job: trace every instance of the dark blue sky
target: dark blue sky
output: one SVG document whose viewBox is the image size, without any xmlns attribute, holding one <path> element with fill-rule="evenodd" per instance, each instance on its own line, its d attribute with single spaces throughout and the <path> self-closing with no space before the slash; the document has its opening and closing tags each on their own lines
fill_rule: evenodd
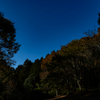
<svg viewBox="0 0 100 100">
<path fill-rule="evenodd" d="M 8 18 L 10 20 L 15 23 L 14 25 L 16 29 L 16 35 L 17 43 L 18 41 L 21 45 L 20 49 L 14 57 L 14 60 L 17 61 L 16 65 L 12 67 L 16 68 L 19 64 L 23 64 L 24 62 L 27 58 L 33 62 L 35 62 L 33 61 L 38 58 L 45 57 L 48 53 L 50 54 L 54 49 L 55 51 L 59 50 L 61 45 L 65 45 L 75 39 L 80 39 L 80 38 L 85 36 L 83 33 L 86 31 L 94 29 L 94 27 L 95 25 L 97 29 L 98 28 L 98 24 L 97 22 L 98 18 L 98 14 L 97 14 L 100 10 L 100 0 L 0 0 L 0 11 L 4 13 L 4 17 Z"/>
</svg>

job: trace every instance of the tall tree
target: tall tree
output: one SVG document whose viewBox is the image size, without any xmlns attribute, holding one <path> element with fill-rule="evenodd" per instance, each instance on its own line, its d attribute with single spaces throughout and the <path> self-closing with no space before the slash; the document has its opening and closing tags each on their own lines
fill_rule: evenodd
<svg viewBox="0 0 100 100">
<path fill-rule="evenodd" d="M 49 63 L 52 59 L 53 55 L 54 57 L 56 53 L 55 51 L 52 51 L 51 54 L 47 54 L 46 56 L 47 57 L 43 59 L 41 63 L 41 70 L 42 72 L 40 74 L 40 79 L 43 80 L 44 80 L 48 73 L 47 68 L 45 64 Z"/>
<path fill-rule="evenodd" d="M 14 26 L 14 23 L 13 23 L 9 20 L 5 18 L 4 17 L 3 13 L 0 12 L 0 61 L 1 61 L 5 62 L 4 61 L 8 64 L 11 64 L 15 62 L 12 62 L 11 58 L 13 57 L 16 52 L 17 54 L 17 52 L 19 49 L 20 45 L 16 42 L 15 43 L 16 39 L 15 40 L 16 35 L 15 33 L 16 33 Z"/>
<path fill-rule="evenodd" d="M 38 84 L 40 81 L 40 75 L 39 75 L 41 71 L 41 63 L 43 58 L 39 59 L 41 60 L 37 59 L 36 59 L 34 63 L 32 65 L 30 70 L 30 74 L 34 75 L 35 76 L 35 80 Z"/>
</svg>

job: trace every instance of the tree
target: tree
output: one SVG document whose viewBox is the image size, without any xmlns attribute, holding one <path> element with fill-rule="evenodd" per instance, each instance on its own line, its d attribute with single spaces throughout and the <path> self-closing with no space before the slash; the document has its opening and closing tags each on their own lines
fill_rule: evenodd
<svg viewBox="0 0 100 100">
<path fill-rule="evenodd" d="M 56 97 L 59 93 L 60 94 L 58 90 L 60 90 L 61 92 L 62 88 L 68 89 L 69 94 L 70 92 L 70 73 L 69 75 L 70 71 L 68 70 L 67 72 L 66 69 L 65 58 L 60 55 L 56 54 L 53 58 L 52 56 L 52 60 L 48 63 L 46 64 L 47 68 L 47 70 L 49 73 L 45 79 L 44 82 L 46 82 L 48 84 L 48 88 L 50 89 L 54 89 L 52 90 L 56 91 Z"/>
<path fill-rule="evenodd" d="M 14 26 L 14 23 L 13 23 L 9 20 L 5 18 L 4 17 L 3 13 L 0 12 L 0 61 L 1 61 L 5 62 L 4 61 L 9 65 L 10 64 L 14 64 L 14 62 L 10 59 L 14 56 L 15 52 L 16 54 L 19 49 L 20 45 L 16 42 L 15 43 L 16 39 L 15 40 L 16 35 L 15 33 L 16 33 Z"/>
<path fill-rule="evenodd" d="M 35 86 L 35 76 L 31 74 L 31 75 L 28 76 L 25 80 L 24 84 L 22 85 L 24 85 L 27 90 L 28 88 L 28 92 L 30 92 L 34 90 Z"/>
<path fill-rule="evenodd" d="M 23 65 L 24 69 L 25 75 L 27 78 L 29 76 L 31 67 L 33 63 L 34 62 L 29 61 L 31 60 L 26 59 Z"/>
<path fill-rule="evenodd" d="M 16 69 L 16 74 L 18 83 L 18 87 L 22 87 L 23 81 L 24 83 L 25 78 L 27 78 L 25 75 L 26 72 L 24 71 L 25 69 L 23 65 L 18 65 L 18 67 Z"/>
<path fill-rule="evenodd" d="M 33 94 L 35 87 L 35 82 L 36 84 L 35 80 L 35 76 L 31 74 L 31 75 L 28 76 L 25 80 L 23 84 L 25 90 L 27 94 L 28 100 L 29 100 L 31 99 L 28 99 L 32 97 L 33 99 Z"/>
<path fill-rule="evenodd" d="M 88 33 L 85 35 L 89 36 L 82 39 L 80 39 L 80 42 L 84 41 L 83 45 L 84 45 L 85 48 L 84 49 L 86 58 L 88 58 L 87 63 L 87 65 L 84 70 L 82 82 L 84 87 L 85 87 L 86 90 L 88 90 L 88 88 L 95 88 L 93 87 L 98 88 L 100 77 L 99 73 L 100 69 L 99 65 L 100 67 L 100 65 L 98 61 L 99 61 L 100 57 L 100 28 L 98 28 L 98 34 L 95 30 L 94 33 L 92 29 L 92 31 L 85 32 Z M 92 33 L 92 38 L 91 36 Z"/>
<path fill-rule="evenodd" d="M 5 64 L 1 64 L 0 67 L 0 84 L 2 87 L 0 89 L 1 89 L 0 94 L 2 97 L 7 99 L 8 98 L 13 94 L 14 91 L 15 93 L 17 83 L 15 75 L 14 70 L 12 67 L 4 65 Z"/>
<path fill-rule="evenodd" d="M 30 69 L 32 65 L 32 62 L 30 60 L 26 59 L 23 65 L 19 65 L 16 69 L 16 73 L 18 77 L 19 82 L 22 84 L 23 84 L 23 83 L 27 77 L 28 77 L 30 73 Z"/>
<path fill-rule="evenodd" d="M 99 26 L 100 24 L 100 12 L 98 14 L 99 16 L 98 21 Z"/>
<path fill-rule="evenodd" d="M 40 75 L 39 75 L 41 71 L 41 63 L 43 58 L 39 59 L 41 60 L 37 59 L 36 59 L 34 63 L 32 65 L 30 69 L 30 74 L 33 74 L 35 76 L 35 80 L 38 84 L 40 81 Z"/>
<path fill-rule="evenodd" d="M 42 72 L 40 74 L 40 79 L 42 80 L 46 79 L 45 78 L 48 74 L 47 68 L 45 64 L 50 62 L 51 61 L 53 56 L 55 56 L 56 52 L 54 51 L 52 51 L 51 54 L 47 54 L 46 56 L 47 57 L 43 59 L 41 63 L 41 70 Z"/>
<path fill-rule="evenodd" d="M 71 80 L 72 78 L 75 82 L 75 84 L 76 82 L 78 86 L 80 91 L 81 91 L 81 87 L 82 89 L 80 82 L 82 75 L 82 71 L 83 65 L 86 60 L 87 59 L 83 59 L 85 58 L 84 54 L 83 50 L 84 52 L 84 47 L 80 41 L 78 40 L 72 40 L 74 41 L 70 41 L 72 42 L 68 44 L 69 45 L 63 46 L 61 47 L 61 51 L 59 51 L 59 54 L 63 56 L 65 59 L 64 58 L 65 66 L 65 71 L 69 72 L 70 70 L 71 76 L 72 77 Z"/>
</svg>

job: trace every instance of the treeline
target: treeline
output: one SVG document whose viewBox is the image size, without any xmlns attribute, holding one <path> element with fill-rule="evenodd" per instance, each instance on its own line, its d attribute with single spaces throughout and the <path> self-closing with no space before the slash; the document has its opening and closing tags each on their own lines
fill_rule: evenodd
<svg viewBox="0 0 100 100">
<path fill-rule="evenodd" d="M 33 62 L 27 59 L 25 61 L 23 64 L 24 65 L 20 65 L 15 69 L 11 67 L 10 67 L 12 63 L 14 63 L 11 59 L 15 53 L 19 50 L 20 45 L 17 43 L 15 43 L 15 30 L 12 22 L 4 18 L 2 13 L 0 13 L 0 100 L 36 100 L 47 99 L 47 98 L 55 96 L 68 94 L 80 91 L 87 91 L 90 89 L 97 89 L 97 91 L 100 87 L 100 28 L 98 28 L 97 32 L 95 31 L 91 31 L 84 33 L 88 36 L 82 38 L 78 40 L 74 40 L 67 44 L 68 45 L 61 46 L 61 49 L 56 52 L 52 50 L 51 54 L 47 54 L 45 58 L 41 57 L 41 59 L 37 59 Z M 100 18 L 98 19 L 98 23 L 100 26 Z M 99 16 L 100 17 L 100 13 Z"/>
</svg>

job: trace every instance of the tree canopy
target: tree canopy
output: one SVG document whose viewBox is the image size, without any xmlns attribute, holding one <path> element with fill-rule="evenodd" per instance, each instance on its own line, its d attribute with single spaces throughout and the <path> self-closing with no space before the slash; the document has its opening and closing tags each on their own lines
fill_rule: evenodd
<svg viewBox="0 0 100 100">
<path fill-rule="evenodd" d="M 98 21 L 99 26 L 100 24 L 100 12 L 98 14 L 99 16 Z"/>
<path fill-rule="evenodd" d="M 68 94 L 73 93 L 79 91 L 81 92 L 85 90 L 88 91 L 90 88 L 91 90 L 100 88 L 100 28 L 98 28 L 98 31 L 89 31 L 84 33 L 88 36 L 79 39 L 73 40 L 69 43 L 65 45 L 61 46 L 61 49 L 57 51 L 52 51 L 51 54 L 47 54 L 45 58 L 37 59 L 33 62 L 30 61 L 32 60 L 26 59 L 22 65 L 17 65 L 19 66 L 15 69 L 9 66 L 13 63 L 11 59 L 14 55 L 19 49 L 20 45 L 16 42 L 16 37 L 14 25 L 11 21 L 5 18 L 4 17 L 2 13 L 0 13 L 0 87 L 0 100 L 32 100 L 32 99 L 36 100 L 45 97 L 51 95 L 55 96 Z M 100 13 L 99 16 L 98 24 L 100 24 Z"/>
<path fill-rule="evenodd" d="M 15 39 L 16 35 L 16 33 L 15 35 L 16 31 L 14 27 L 14 23 L 9 20 L 5 18 L 4 17 L 3 13 L 0 12 L 0 61 L 3 61 L 4 64 L 4 60 L 7 64 L 12 64 L 15 62 L 12 62 L 11 58 L 13 57 L 16 52 L 17 54 L 17 52 L 19 49 L 20 45 L 16 42 L 16 37 Z"/>
</svg>

